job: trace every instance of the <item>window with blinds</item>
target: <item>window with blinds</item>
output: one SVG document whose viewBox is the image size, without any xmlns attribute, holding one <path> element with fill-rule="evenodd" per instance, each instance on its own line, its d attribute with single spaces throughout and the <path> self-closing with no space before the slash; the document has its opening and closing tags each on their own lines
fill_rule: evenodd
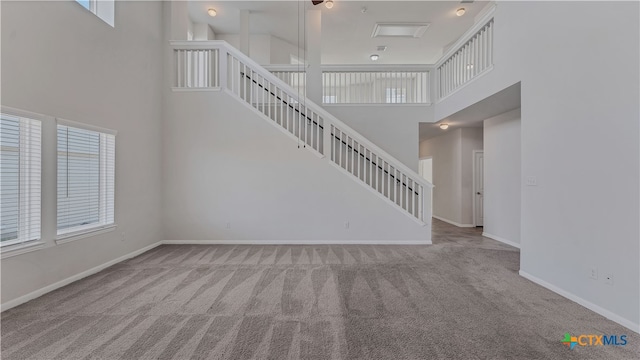
<svg viewBox="0 0 640 360">
<path fill-rule="evenodd" d="M 57 125 L 57 234 L 62 235 L 107 226 L 114 223 L 115 148 L 115 135 L 57 124 Z"/>
<path fill-rule="evenodd" d="M 76 2 L 91 12 L 110 25 L 114 28 L 115 4 L 115 0 L 76 0 Z"/>
<path fill-rule="evenodd" d="M 0 119 L 0 245 L 5 246 L 19 244 L 40 239 L 41 229 L 41 126 L 41 121 L 3 113 Z"/>
</svg>

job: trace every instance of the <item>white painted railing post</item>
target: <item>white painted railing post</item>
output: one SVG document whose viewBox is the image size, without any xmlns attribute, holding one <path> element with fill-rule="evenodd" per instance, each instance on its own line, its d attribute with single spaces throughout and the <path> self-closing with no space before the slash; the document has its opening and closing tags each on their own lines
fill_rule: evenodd
<svg viewBox="0 0 640 360">
<path fill-rule="evenodd" d="M 227 50 L 225 46 L 221 46 L 218 50 L 219 61 L 218 62 L 219 66 L 218 70 L 219 80 L 219 87 L 222 89 L 228 88 L 228 54 Z"/>
<path fill-rule="evenodd" d="M 325 156 L 329 158 L 331 161 L 331 147 L 332 141 L 331 128 L 332 126 L 330 122 L 325 119 L 323 125 L 323 147 L 321 153 Z"/>
</svg>

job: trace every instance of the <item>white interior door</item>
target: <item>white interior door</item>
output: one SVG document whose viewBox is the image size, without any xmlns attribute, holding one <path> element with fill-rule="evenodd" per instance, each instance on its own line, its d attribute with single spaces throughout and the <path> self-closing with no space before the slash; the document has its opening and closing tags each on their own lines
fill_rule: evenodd
<svg viewBox="0 0 640 360">
<path fill-rule="evenodd" d="M 473 178 L 474 190 L 474 216 L 475 226 L 483 226 L 483 206 L 484 184 L 484 179 L 483 172 L 484 168 L 483 157 L 483 151 L 474 151 L 474 167 L 473 172 L 474 180 Z"/>
</svg>

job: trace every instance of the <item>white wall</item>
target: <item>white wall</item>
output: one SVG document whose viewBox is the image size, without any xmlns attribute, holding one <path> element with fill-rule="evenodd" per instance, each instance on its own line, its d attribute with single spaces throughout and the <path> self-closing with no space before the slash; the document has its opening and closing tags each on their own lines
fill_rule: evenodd
<svg viewBox="0 0 640 360">
<path fill-rule="evenodd" d="M 484 123 L 484 232 L 486 236 L 514 244 L 520 244 L 521 198 L 522 185 L 521 178 L 521 131 L 520 108 L 483 121 Z"/>
<path fill-rule="evenodd" d="M 640 327 L 640 230 L 638 226 L 640 215 L 640 179 L 639 98 L 640 28 L 638 20 L 639 2 L 539 2 L 499 2 L 495 13 L 494 50 L 494 69 L 436 105 L 435 119 L 441 119 L 520 81 L 522 94 L 521 128 L 522 138 L 522 177 L 535 176 L 538 185 L 523 187 L 521 201 L 521 272 L 526 275 L 637 331 Z M 589 278 L 589 267 L 596 267 L 601 275 L 597 281 Z M 614 274 L 614 285 L 604 284 L 605 273 Z M 593 164 L 599 164 L 599 171 L 593 171 Z"/>
<path fill-rule="evenodd" d="M 415 106 L 371 105 L 367 106 L 353 105 L 324 105 L 324 109 L 370 140 L 394 157 L 416 172 L 418 172 L 419 134 L 419 122 L 430 122 L 433 118 L 433 106 Z"/>
<path fill-rule="evenodd" d="M 444 134 L 421 142 L 419 150 L 420 157 L 433 157 L 433 183 L 435 187 L 433 191 L 433 214 L 437 217 L 451 222 L 457 225 L 473 226 L 473 191 L 472 187 L 473 181 L 473 150 L 483 150 L 482 128 L 459 128 L 444 132 Z"/>
<path fill-rule="evenodd" d="M 271 36 L 266 34 L 251 34 L 249 37 L 249 57 L 261 65 L 271 64 Z M 216 34 L 216 40 L 223 40 L 227 42 L 232 46 L 240 50 L 240 35 L 236 34 Z"/>
<path fill-rule="evenodd" d="M 291 54 L 303 59 L 307 58 L 305 51 L 286 41 L 275 36 L 264 34 L 251 34 L 249 38 L 250 52 L 249 56 L 255 61 L 262 65 L 271 64 L 291 64 Z M 239 45 L 240 38 L 239 34 L 217 34 L 215 39 L 227 41 L 231 45 L 239 49 Z"/>
<path fill-rule="evenodd" d="M 216 40 L 215 34 L 213 30 L 209 25 L 210 24 L 202 23 L 194 23 L 193 26 L 193 40 Z"/>
<path fill-rule="evenodd" d="M 55 124 L 47 122 L 43 142 L 43 237 L 47 248 L 2 260 L 2 304 L 157 242 L 162 238 L 160 230 L 161 186 L 161 138 L 162 60 L 162 10 L 160 2 L 116 2 L 114 29 L 75 2 L 44 1 L 40 2 L 2 2 L 1 25 L 2 105 L 116 130 L 116 180 L 115 217 L 118 230 L 55 246 L 55 163 L 46 159 L 55 159 Z"/>
<path fill-rule="evenodd" d="M 432 157 L 433 185 L 433 215 L 439 218 L 445 219 L 455 223 L 461 224 L 461 188 L 460 184 L 461 174 L 461 129 L 452 129 L 439 136 L 420 142 L 419 152 L 421 157 Z"/>
<path fill-rule="evenodd" d="M 195 93 L 175 92 L 168 95 L 169 110 L 165 117 L 164 218 L 165 237 L 170 240 L 228 240 L 353 241 L 388 241 L 415 240 L 425 242 L 430 239 L 430 226 L 421 226 L 328 162 L 297 146 L 296 142 L 225 92 L 209 92 Z M 345 229 L 344 222 L 349 222 L 349 228 Z"/>
<path fill-rule="evenodd" d="M 282 39 L 275 36 L 271 36 L 270 63 L 273 64 L 291 64 L 291 54 L 300 59 L 305 59 L 306 55 L 305 51 L 297 46 L 290 43 Z"/>
</svg>

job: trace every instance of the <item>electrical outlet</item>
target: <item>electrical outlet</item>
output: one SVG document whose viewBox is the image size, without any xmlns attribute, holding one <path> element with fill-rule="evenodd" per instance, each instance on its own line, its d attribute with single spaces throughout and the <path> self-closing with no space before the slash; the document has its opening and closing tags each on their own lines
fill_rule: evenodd
<svg viewBox="0 0 640 360">
<path fill-rule="evenodd" d="M 349 229 L 350 225 L 350 224 L 348 221 L 344 223 L 344 227 L 345 229 Z"/>
<path fill-rule="evenodd" d="M 597 280 L 598 278 L 598 273 L 597 268 L 593 267 L 591 268 L 589 268 L 589 278 L 594 279 L 592 280 Z"/>
<path fill-rule="evenodd" d="M 614 284 L 614 281 L 613 274 L 609 273 L 605 275 L 605 284 L 612 285 Z"/>
<path fill-rule="evenodd" d="M 231 229 L 231 222 L 226 222 L 226 229 Z"/>
<path fill-rule="evenodd" d="M 526 179 L 525 184 L 528 186 L 537 186 L 537 178 L 533 176 L 528 176 Z"/>
</svg>

